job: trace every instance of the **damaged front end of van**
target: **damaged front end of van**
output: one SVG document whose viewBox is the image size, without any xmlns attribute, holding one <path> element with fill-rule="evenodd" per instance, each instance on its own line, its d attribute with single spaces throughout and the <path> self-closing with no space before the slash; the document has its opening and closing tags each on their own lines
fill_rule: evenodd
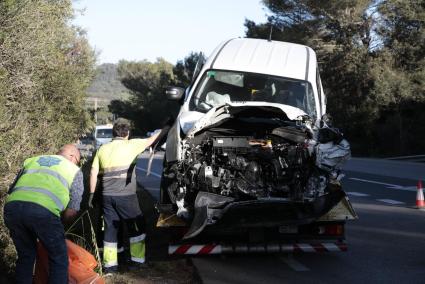
<svg viewBox="0 0 425 284">
<path fill-rule="evenodd" d="M 208 225 L 217 223 L 241 226 L 280 226 L 290 224 L 307 224 L 323 216 L 345 197 L 339 181 L 343 177 L 341 166 L 350 156 L 349 144 L 336 129 L 324 127 L 314 131 L 308 117 L 300 117 L 300 120 L 291 120 L 281 106 L 251 103 L 243 104 L 224 105 L 214 109 L 198 122 L 181 142 L 181 160 L 166 165 L 164 169 L 165 189 L 179 217 L 191 220 L 191 228 L 186 234 L 186 238 L 194 237 Z"/>
</svg>

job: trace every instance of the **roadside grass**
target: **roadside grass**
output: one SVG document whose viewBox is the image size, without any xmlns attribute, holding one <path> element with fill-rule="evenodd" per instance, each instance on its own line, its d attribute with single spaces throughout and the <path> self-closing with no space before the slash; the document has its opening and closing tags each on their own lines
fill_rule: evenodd
<svg viewBox="0 0 425 284">
<path fill-rule="evenodd" d="M 150 262 L 149 268 L 143 268 L 137 271 L 126 272 L 120 273 L 105 277 L 107 284 L 119 284 L 136 283 L 149 284 L 153 283 L 170 284 L 200 283 L 194 267 L 189 259 L 177 259 L 179 260 L 159 261 Z"/>
</svg>

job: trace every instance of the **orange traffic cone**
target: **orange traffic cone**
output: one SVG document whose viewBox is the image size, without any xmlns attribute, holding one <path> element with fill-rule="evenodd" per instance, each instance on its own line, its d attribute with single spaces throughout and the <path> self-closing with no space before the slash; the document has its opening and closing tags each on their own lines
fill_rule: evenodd
<svg viewBox="0 0 425 284">
<path fill-rule="evenodd" d="M 423 181 L 419 180 L 417 186 L 416 206 L 419 209 L 425 209 L 424 195 L 423 193 L 422 182 Z"/>
</svg>

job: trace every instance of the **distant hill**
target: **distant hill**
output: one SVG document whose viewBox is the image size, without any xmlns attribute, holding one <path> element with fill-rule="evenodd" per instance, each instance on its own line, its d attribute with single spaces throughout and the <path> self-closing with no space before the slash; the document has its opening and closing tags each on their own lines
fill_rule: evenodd
<svg viewBox="0 0 425 284">
<path fill-rule="evenodd" d="M 97 66 L 97 73 L 92 83 L 89 87 L 87 91 L 90 97 L 94 97 L 98 98 L 102 100 L 109 101 L 115 99 L 124 99 L 128 97 L 128 91 L 121 83 L 118 78 L 117 69 L 117 65 L 110 63 L 105 63 Z"/>
</svg>

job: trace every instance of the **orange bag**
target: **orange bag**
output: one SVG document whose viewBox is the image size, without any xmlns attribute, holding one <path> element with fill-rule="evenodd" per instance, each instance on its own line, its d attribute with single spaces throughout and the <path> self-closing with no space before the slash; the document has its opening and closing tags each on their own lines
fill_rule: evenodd
<svg viewBox="0 0 425 284">
<path fill-rule="evenodd" d="M 87 284 L 91 283 L 96 284 L 104 284 L 105 282 L 103 278 L 97 273 L 93 271 L 93 270 L 98 264 L 94 256 L 84 249 L 71 241 L 66 240 L 69 264 L 68 269 L 68 283 L 73 284 Z M 36 284 L 44 284 L 48 282 L 48 254 L 46 250 L 40 242 L 38 242 L 37 253 L 34 282 Z"/>
</svg>

